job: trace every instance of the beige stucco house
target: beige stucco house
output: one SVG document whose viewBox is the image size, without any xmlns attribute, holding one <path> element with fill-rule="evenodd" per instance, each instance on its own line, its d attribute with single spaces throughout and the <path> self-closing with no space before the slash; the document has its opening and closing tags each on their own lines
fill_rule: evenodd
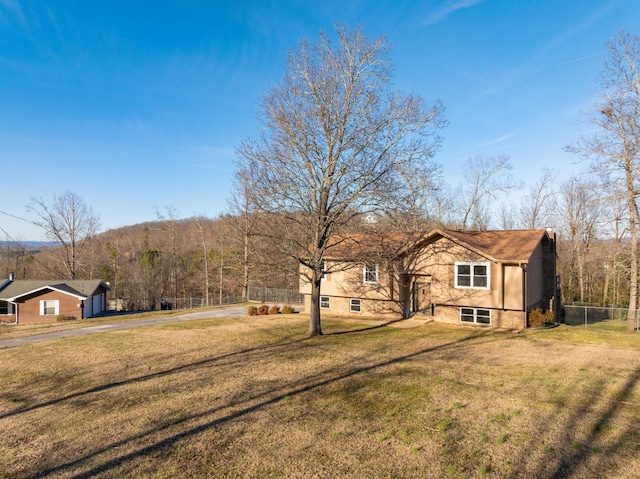
<svg viewBox="0 0 640 479">
<path fill-rule="evenodd" d="M 13 274 L 9 279 L 0 283 L 0 322 L 24 324 L 28 324 L 52 322 L 63 316 L 69 319 L 82 319 L 96 316 L 106 310 L 106 293 L 111 290 L 109 285 L 101 280 L 14 280 Z"/>
<path fill-rule="evenodd" d="M 459 324 L 470 324 L 513 329 L 527 328 L 527 313 L 535 308 L 557 312 L 559 307 L 556 271 L 556 253 L 555 236 L 547 230 L 460 231 L 437 229 L 422 235 L 401 235 L 365 234 L 336 240 L 331 255 L 325 258 L 325 273 L 321 285 L 320 309 L 337 314 L 357 315 L 430 316 L 436 321 Z M 304 294 L 307 310 L 310 306 L 311 284 L 302 279 L 299 290 Z"/>
</svg>

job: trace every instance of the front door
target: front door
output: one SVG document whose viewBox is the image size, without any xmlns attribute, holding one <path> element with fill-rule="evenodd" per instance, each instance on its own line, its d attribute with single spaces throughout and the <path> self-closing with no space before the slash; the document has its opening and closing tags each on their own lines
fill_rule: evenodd
<svg viewBox="0 0 640 479">
<path fill-rule="evenodd" d="M 431 314 L 431 286 L 430 282 L 422 281 L 414 281 L 412 287 L 412 308 L 414 314 Z"/>
</svg>

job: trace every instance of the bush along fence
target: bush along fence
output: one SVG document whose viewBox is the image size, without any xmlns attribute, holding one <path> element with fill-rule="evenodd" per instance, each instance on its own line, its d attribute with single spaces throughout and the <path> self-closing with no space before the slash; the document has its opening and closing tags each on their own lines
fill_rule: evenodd
<svg viewBox="0 0 640 479">
<path fill-rule="evenodd" d="M 630 322 L 634 325 L 633 330 L 636 332 L 640 331 L 640 310 L 631 311 L 631 315 L 628 308 L 622 308 L 611 306 L 570 305 L 564 305 L 564 313 L 563 322 L 568 325 L 575 326 L 593 327 L 600 326 L 617 326 L 624 329 Z"/>
</svg>

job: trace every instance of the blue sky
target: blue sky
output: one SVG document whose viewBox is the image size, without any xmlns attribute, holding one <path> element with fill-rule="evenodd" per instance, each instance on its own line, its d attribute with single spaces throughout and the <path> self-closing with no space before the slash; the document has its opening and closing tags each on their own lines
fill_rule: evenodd
<svg viewBox="0 0 640 479">
<path fill-rule="evenodd" d="M 621 28 L 640 34 L 640 2 L 636 0 L 518 0 L 332 1 L 251 1 L 183 0 L 129 1 L 0 0 L 0 164 L 3 178 L 0 211 L 28 219 L 35 217 L 25 209 L 31 197 L 50 198 L 71 189 L 101 216 L 103 230 L 155 219 L 154 209 L 172 205 L 183 218 L 197 214 L 215 217 L 225 209 L 233 170 L 234 149 L 243 137 L 255 134 L 257 105 L 262 95 L 283 76 L 286 56 L 302 38 L 316 40 L 320 30 L 332 31 L 334 22 L 363 26 L 369 36 L 387 35 L 396 67 L 395 88 L 416 92 L 427 100 L 442 99 L 449 122 L 437 160 L 444 166 L 445 179 L 453 185 L 462 178 L 461 163 L 472 155 L 510 155 L 514 176 L 526 183 L 535 181 L 543 167 L 551 167 L 561 177 L 586 168 L 562 148 L 591 127 L 580 121 L 598 95 L 597 77 L 605 55 L 605 43 Z M 36 226 L 0 213 L 0 239 L 39 240 L 44 236 Z"/>
</svg>

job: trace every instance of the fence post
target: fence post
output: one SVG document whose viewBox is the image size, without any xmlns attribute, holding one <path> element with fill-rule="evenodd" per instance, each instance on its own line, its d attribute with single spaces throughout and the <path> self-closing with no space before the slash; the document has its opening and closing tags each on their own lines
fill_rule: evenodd
<svg viewBox="0 0 640 479">
<path fill-rule="evenodd" d="M 584 311 L 585 325 L 585 329 L 587 329 L 588 319 L 588 308 L 586 307 L 584 307 Z"/>
</svg>

